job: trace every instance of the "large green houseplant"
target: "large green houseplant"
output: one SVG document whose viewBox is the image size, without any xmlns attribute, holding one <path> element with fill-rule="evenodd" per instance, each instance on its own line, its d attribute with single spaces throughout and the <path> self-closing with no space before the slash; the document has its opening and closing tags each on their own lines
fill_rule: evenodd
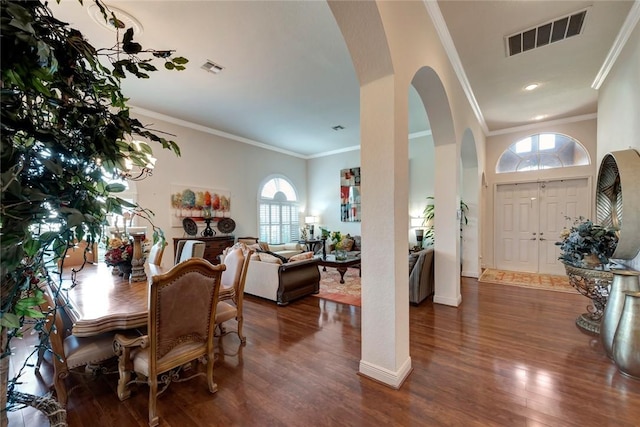
<svg viewBox="0 0 640 427">
<path fill-rule="evenodd" d="M 42 301 L 38 282 L 55 280 L 57 259 L 64 258 L 66 251 L 81 239 L 91 243 L 99 240 L 108 214 L 120 214 L 125 208 L 150 219 L 152 212 L 117 197 L 124 186 L 112 180 L 122 176 L 129 162 L 144 167 L 151 150 L 150 145 L 132 143 L 133 138 L 144 139 L 180 155 L 178 145 L 146 127 L 130 115 L 125 98 L 120 89 L 120 81 L 127 73 L 144 78 L 155 69 L 153 59 L 163 61 L 167 69 L 183 69 L 187 59 L 172 56 L 172 51 L 143 50 L 133 39 L 133 32 L 126 29 L 119 44 L 107 50 L 99 50 L 90 45 L 77 30 L 56 19 L 46 3 L 39 1 L 15 1 L 1 0 L 1 160 L 0 183 L 2 189 L 0 212 L 1 247 L 0 252 L 1 308 L 0 313 L 1 337 L 0 374 L 3 401 L 0 408 L 3 426 L 7 422 L 5 407 L 12 409 L 21 394 L 15 390 L 16 378 L 8 380 L 8 367 L 11 339 L 20 335 L 24 323 L 43 316 L 35 307 Z M 120 22 L 100 0 L 95 0 L 107 21 Z"/>
<path fill-rule="evenodd" d="M 423 225 L 427 227 L 424 233 L 424 240 L 433 242 L 435 237 L 434 219 L 435 217 L 435 199 L 433 196 L 429 196 L 426 198 L 428 202 L 423 211 Z M 468 220 L 467 215 L 469 209 L 467 204 L 460 200 L 460 210 L 461 214 L 460 223 L 460 236 L 462 239 L 462 226 L 468 224 Z"/>
</svg>

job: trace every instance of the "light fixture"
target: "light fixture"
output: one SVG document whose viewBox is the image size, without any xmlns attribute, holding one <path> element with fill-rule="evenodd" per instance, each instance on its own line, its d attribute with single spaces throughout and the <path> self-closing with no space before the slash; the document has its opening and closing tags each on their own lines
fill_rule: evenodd
<svg viewBox="0 0 640 427">
<path fill-rule="evenodd" d="M 424 222 L 423 218 L 411 218 L 410 222 L 411 228 L 422 227 Z"/>
<path fill-rule="evenodd" d="M 139 181 L 153 175 L 153 171 L 157 159 L 152 156 L 150 152 L 150 148 L 146 143 L 138 141 L 132 141 L 131 145 L 135 147 L 135 151 L 123 152 L 125 169 L 120 171 L 120 178 L 133 181 Z M 132 157 L 134 157 L 138 160 L 134 161 Z M 135 157 L 130 155 L 135 153 Z M 146 149 L 142 147 L 146 145 Z"/>
<path fill-rule="evenodd" d="M 538 115 L 533 118 L 533 119 L 537 121 L 541 120 L 547 117 L 546 115 Z"/>
<path fill-rule="evenodd" d="M 524 90 L 528 91 L 532 91 L 538 88 L 541 85 L 538 83 L 533 83 L 526 85 L 524 88 Z"/>
<path fill-rule="evenodd" d="M 314 216 L 305 216 L 305 223 L 308 227 L 310 232 L 310 239 L 314 239 L 314 224 L 318 222 L 318 218 Z"/>
</svg>

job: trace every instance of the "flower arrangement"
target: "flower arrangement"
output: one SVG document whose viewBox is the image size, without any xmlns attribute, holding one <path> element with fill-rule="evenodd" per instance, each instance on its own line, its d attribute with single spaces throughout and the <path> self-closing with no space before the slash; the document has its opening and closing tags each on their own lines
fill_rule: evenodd
<svg viewBox="0 0 640 427">
<path fill-rule="evenodd" d="M 114 266 L 126 263 L 131 263 L 133 252 L 133 242 L 129 239 L 124 240 L 118 237 L 112 237 L 114 238 L 109 238 L 107 243 L 108 249 L 105 254 L 105 263 L 110 266 Z"/>
<path fill-rule="evenodd" d="M 568 264 L 578 267 L 584 267 L 588 264 L 585 260 L 585 256 L 592 254 L 596 256 L 601 264 L 609 264 L 609 258 L 614 254 L 618 241 L 618 236 L 617 229 L 612 227 L 606 227 L 596 224 L 582 216 L 574 219 L 570 229 L 565 229 L 561 232 L 560 237 L 562 241 L 554 243 L 560 247 L 562 254 L 558 259 Z M 567 217 L 568 220 L 572 219 Z"/>
<path fill-rule="evenodd" d="M 342 242 L 343 238 L 341 232 L 339 231 L 333 231 L 335 232 L 331 232 L 330 237 L 335 243 L 334 244 L 336 249 L 342 249 Z"/>
</svg>

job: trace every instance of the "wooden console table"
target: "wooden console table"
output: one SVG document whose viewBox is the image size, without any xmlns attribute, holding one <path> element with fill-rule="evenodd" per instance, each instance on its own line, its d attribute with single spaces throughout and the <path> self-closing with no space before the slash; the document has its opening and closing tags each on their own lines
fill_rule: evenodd
<svg viewBox="0 0 640 427">
<path fill-rule="evenodd" d="M 192 237 L 174 238 L 174 257 L 177 250 L 177 245 L 179 240 L 195 240 L 205 242 L 205 249 L 203 258 L 215 265 L 219 264 L 219 255 L 221 255 L 224 249 L 233 245 L 235 241 L 235 237 L 232 234 L 227 236 L 203 237 L 198 237 L 194 236 Z"/>
</svg>

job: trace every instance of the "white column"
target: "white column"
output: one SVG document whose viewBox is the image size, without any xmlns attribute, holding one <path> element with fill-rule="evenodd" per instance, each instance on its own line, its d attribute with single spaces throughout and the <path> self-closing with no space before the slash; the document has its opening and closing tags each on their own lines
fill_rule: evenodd
<svg viewBox="0 0 640 427">
<path fill-rule="evenodd" d="M 362 357 L 360 363 L 360 373 L 394 387 L 399 387 L 411 370 L 411 360 L 409 354 L 408 250 L 407 232 L 408 226 L 408 157 L 407 92 L 406 87 L 398 89 L 405 92 L 397 95 L 393 76 L 388 76 L 361 86 L 361 143 L 362 203 L 362 240 L 366 249 L 362 254 Z"/>
</svg>

